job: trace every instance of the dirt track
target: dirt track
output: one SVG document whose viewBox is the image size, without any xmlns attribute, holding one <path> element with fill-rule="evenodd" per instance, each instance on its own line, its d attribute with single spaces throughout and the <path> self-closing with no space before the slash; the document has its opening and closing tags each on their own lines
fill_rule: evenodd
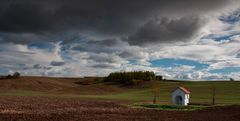
<svg viewBox="0 0 240 121">
<path fill-rule="evenodd" d="M 128 107 L 120 103 L 108 101 L 98 101 L 75 99 L 62 99 L 52 98 L 52 99 L 40 97 L 0 97 L 0 120 L 3 121 L 25 121 L 29 120 L 34 121 L 122 121 L 126 120 L 157 121 L 155 120 L 164 121 L 198 121 L 240 121 L 240 106 L 217 107 L 199 111 L 186 112 L 174 111 L 161 111 L 157 110 L 137 109 L 128 108 Z"/>
</svg>

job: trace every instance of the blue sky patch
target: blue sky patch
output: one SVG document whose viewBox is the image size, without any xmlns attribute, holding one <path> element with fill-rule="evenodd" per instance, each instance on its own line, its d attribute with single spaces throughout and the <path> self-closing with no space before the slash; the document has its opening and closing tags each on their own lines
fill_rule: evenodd
<svg viewBox="0 0 240 121">
<path fill-rule="evenodd" d="M 35 48 L 46 49 L 53 48 L 53 45 L 51 43 L 45 42 L 37 42 L 29 44 L 28 43 L 28 47 L 31 48 Z"/>
<path fill-rule="evenodd" d="M 219 69 L 211 70 L 208 72 L 213 73 L 227 74 L 234 72 L 240 72 L 240 67 L 225 67 L 227 68 Z"/>
<path fill-rule="evenodd" d="M 129 59 L 129 64 L 136 65 L 138 64 L 137 60 L 131 59 L 130 61 Z"/>
<path fill-rule="evenodd" d="M 201 38 L 202 39 L 213 39 L 214 41 L 218 41 L 218 42 L 227 40 L 231 40 L 231 37 L 238 35 L 240 35 L 240 33 L 232 33 L 234 34 L 226 35 L 220 35 L 210 34 Z"/>
<path fill-rule="evenodd" d="M 0 74 L 1 76 L 9 74 L 8 72 L 9 70 L 5 68 L 2 68 L 1 66 L 0 70 Z"/>
<path fill-rule="evenodd" d="M 234 24 L 240 22 L 240 9 L 238 9 L 238 10 L 233 12 L 232 14 L 225 16 L 220 16 L 218 19 L 223 22 L 226 23 L 230 24 Z"/>
<path fill-rule="evenodd" d="M 204 69 L 208 67 L 210 65 L 208 64 L 204 64 L 196 61 L 183 59 L 175 59 L 169 58 L 165 58 L 163 59 L 159 59 L 150 61 L 152 67 L 165 67 L 163 68 L 172 67 L 177 67 L 182 65 L 195 66 L 195 68 L 193 69 L 197 70 Z"/>
</svg>

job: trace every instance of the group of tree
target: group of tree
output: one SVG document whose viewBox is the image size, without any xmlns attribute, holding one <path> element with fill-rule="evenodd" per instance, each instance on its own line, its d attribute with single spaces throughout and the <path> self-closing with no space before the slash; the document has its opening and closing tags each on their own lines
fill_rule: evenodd
<svg viewBox="0 0 240 121">
<path fill-rule="evenodd" d="M 154 72 L 146 71 L 135 71 L 133 72 L 117 72 L 111 73 L 106 77 L 104 81 L 109 82 L 115 82 L 123 84 L 132 85 L 137 84 L 141 81 L 147 81 L 156 80 L 160 80 L 163 78 L 160 76 L 156 76 Z"/>
<path fill-rule="evenodd" d="M 22 75 L 18 72 L 13 73 L 12 75 L 10 74 L 6 76 L 5 76 L 1 78 L 8 79 L 13 79 L 18 78 Z"/>
</svg>

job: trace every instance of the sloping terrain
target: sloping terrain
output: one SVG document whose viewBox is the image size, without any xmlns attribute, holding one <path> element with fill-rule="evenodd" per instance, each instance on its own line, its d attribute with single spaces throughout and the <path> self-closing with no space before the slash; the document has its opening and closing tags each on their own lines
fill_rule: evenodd
<svg viewBox="0 0 240 121">
<path fill-rule="evenodd" d="M 82 98 L 103 99 L 120 100 L 138 102 L 152 102 L 152 95 L 151 82 L 146 82 L 140 85 L 136 86 L 129 86 L 117 84 L 109 83 L 105 83 L 101 81 L 101 78 L 94 77 L 80 78 L 61 78 L 39 77 L 22 77 L 15 79 L 0 79 L 0 96 L 5 96 L 9 95 L 16 96 L 38 96 L 71 97 Z M 190 96 L 190 103 L 205 103 L 212 104 L 212 86 L 215 85 L 216 89 L 216 100 L 215 100 L 217 104 L 240 104 L 240 81 L 216 81 L 212 82 L 208 81 L 197 82 L 181 81 L 171 81 L 166 80 L 162 81 L 159 81 L 160 88 L 159 93 L 158 103 L 163 104 L 171 104 L 171 91 L 178 86 L 182 86 L 186 88 L 191 91 Z"/>
<path fill-rule="evenodd" d="M 48 93 L 48 92 L 52 93 L 67 94 L 71 93 L 72 94 L 103 94 L 111 92 L 117 92 L 122 90 L 122 89 L 116 86 L 100 84 L 91 84 L 87 85 L 85 84 L 81 84 L 81 82 L 91 81 L 95 78 L 60 78 L 40 77 L 19 77 L 21 78 L 11 79 L 0 79 L 0 92 L 22 91 L 29 91 L 44 92 Z"/>
</svg>

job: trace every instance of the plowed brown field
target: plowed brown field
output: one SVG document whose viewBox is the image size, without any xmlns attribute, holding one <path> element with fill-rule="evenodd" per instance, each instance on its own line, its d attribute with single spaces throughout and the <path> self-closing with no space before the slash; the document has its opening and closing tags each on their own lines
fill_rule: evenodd
<svg viewBox="0 0 240 121">
<path fill-rule="evenodd" d="M 147 109 L 134 109 L 129 107 L 122 102 L 106 101 L 98 101 L 82 99 L 69 99 L 57 98 L 35 97 L 20 97 L 4 96 L 0 98 L 0 121 L 55 121 L 133 121 L 170 121 L 240 121 L 240 106 L 225 106 L 210 108 L 204 110 L 192 111 L 166 111 Z"/>
</svg>

